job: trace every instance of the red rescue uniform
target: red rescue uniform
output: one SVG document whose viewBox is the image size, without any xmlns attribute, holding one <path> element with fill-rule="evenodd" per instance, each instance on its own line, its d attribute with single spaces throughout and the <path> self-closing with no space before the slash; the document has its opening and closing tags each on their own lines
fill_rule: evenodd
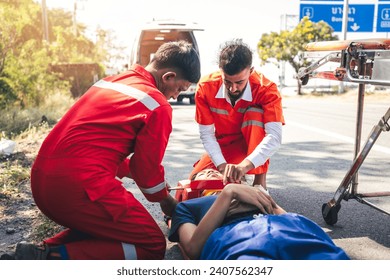
<svg viewBox="0 0 390 280">
<path fill-rule="evenodd" d="M 246 158 L 260 143 L 265 136 L 264 125 L 269 122 L 280 122 L 284 125 L 284 120 L 281 100 L 281 96 L 277 88 L 276 84 L 267 79 L 264 75 L 256 71 L 251 72 L 248 83 L 251 95 L 248 99 L 240 98 L 233 107 L 221 93 L 223 82 L 221 71 L 212 74 L 201 79 L 198 85 L 196 96 L 196 121 L 202 125 L 215 125 L 215 135 L 224 157 L 227 163 L 238 164 Z M 206 168 L 216 168 L 208 155 L 204 154 L 200 160 L 194 165 L 194 169 L 191 173 L 190 178 L 198 172 Z M 264 164 L 248 172 L 250 174 L 259 174 L 266 173 L 268 169 L 269 159 Z"/>
<path fill-rule="evenodd" d="M 161 201 L 168 195 L 162 162 L 172 127 L 172 109 L 166 98 L 157 88 L 153 76 L 139 65 L 135 65 L 131 70 L 119 75 L 105 78 L 90 88 L 59 121 L 44 141 L 32 168 L 31 179 L 32 193 L 37 205 L 46 216 L 69 229 L 45 241 L 49 245 L 65 245 L 70 259 L 164 259 L 166 244 L 164 235 L 154 219 L 142 205 L 122 184 L 118 179 L 130 173 L 147 200 L 153 202 Z"/>
</svg>

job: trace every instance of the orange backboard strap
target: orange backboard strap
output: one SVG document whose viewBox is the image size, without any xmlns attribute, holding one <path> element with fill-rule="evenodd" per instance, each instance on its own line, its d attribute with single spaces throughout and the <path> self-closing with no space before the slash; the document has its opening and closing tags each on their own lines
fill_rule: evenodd
<svg viewBox="0 0 390 280">
<path fill-rule="evenodd" d="M 222 180 L 195 180 L 190 182 L 190 188 L 193 190 L 206 190 L 204 189 L 213 190 L 217 190 L 223 189 L 225 185 L 223 184 Z"/>
</svg>

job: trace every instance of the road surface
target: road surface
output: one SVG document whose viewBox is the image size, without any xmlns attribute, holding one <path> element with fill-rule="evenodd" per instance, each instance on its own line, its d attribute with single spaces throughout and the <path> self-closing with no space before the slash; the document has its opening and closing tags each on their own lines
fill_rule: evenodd
<svg viewBox="0 0 390 280">
<path fill-rule="evenodd" d="M 279 204 L 289 211 L 305 215 L 316 222 L 328 233 L 335 243 L 345 249 L 352 259 L 367 260 L 381 259 L 390 260 L 390 217 L 374 209 L 355 200 L 342 201 L 337 223 L 333 226 L 326 225 L 322 217 L 321 206 L 331 199 L 352 163 L 354 151 L 357 98 L 356 93 L 340 96 L 310 97 L 284 97 L 283 104 L 286 123 L 283 129 L 283 144 L 279 151 L 272 157 L 267 182 L 271 194 Z M 194 118 L 195 107 L 186 103 L 180 104 L 173 101 L 173 130 L 164 161 L 167 181 L 174 187 L 179 180 L 186 179 L 192 168 L 193 164 L 203 152 Z M 390 191 L 390 132 L 383 132 L 359 171 L 359 192 Z M 366 96 L 363 121 L 362 140 L 364 141 L 373 127 L 385 113 L 390 104 L 390 94 L 382 94 L 378 96 Z M 125 184 L 150 210 L 165 232 L 167 232 L 158 204 L 148 203 L 139 192 L 135 184 L 130 180 Z M 181 259 L 180 253 L 176 244 L 169 243 L 166 259 Z M 390 197 L 370 200 L 390 212 Z"/>
</svg>

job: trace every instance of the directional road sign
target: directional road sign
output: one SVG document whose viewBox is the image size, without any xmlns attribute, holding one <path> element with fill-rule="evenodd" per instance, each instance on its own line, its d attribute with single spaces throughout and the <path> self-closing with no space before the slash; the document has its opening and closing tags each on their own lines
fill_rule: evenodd
<svg viewBox="0 0 390 280">
<path fill-rule="evenodd" d="M 380 4 L 378 5 L 377 22 L 377 32 L 390 32 L 390 4 Z"/>
<path fill-rule="evenodd" d="M 308 2 L 300 2 L 300 19 L 307 15 L 311 21 L 316 22 L 323 20 L 329 24 L 333 28 L 335 32 L 342 32 L 343 14 L 343 4 L 340 4 L 329 2 L 325 4 L 320 4 Z M 347 32 L 373 32 L 373 27 L 375 4 L 349 4 L 348 21 L 348 25 Z"/>
</svg>

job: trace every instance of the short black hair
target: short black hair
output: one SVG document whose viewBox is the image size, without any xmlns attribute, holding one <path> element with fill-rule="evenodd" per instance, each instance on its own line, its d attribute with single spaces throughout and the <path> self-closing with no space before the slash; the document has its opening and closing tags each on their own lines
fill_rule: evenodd
<svg viewBox="0 0 390 280">
<path fill-rule="evenodd" d="M 192 83 L 197 83 L 199 80 L 201 75 L 200 68 L 200 60 L 199 55 L 197 51 L 192 44 L 183 40 L 178 41 L 168 42 L 160 46 L 156 53 L 151 61 L 157 68 L 173 68 L 178 70 L 181 74 L 182 78 Z"/>
<path fill-rule="evenodd" d="M 220 69 L 225 73 L 229 75 L 234 75 L 249 67 L 252 67 L 252 52 L 249 46 L 242 41 L 242 39 L 233 39 L 233 40 L 225 42 L 221 47 L 218 61 Z"/>
</svg>

